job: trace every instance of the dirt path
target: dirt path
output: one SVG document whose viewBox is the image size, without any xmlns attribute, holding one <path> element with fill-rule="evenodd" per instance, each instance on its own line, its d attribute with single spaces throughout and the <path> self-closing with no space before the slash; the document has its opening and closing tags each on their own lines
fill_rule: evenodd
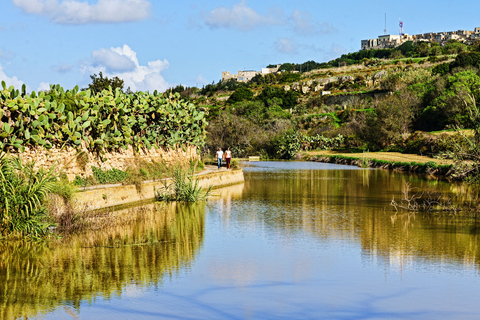
<svg viewBox="0 0 480 320">
<path fill-rule="evenodd" d="M 429 157 L 412 154 L 405 154 L 394 152 L 374 152 L 356 153 L 352 153 L 332 151 L 310 151 L 305 153 L 312 156 L 315 155 L 340 155 L 344 156 L 360 158 L 365 157 L 369 159 L 373 159 L 390 161 L 401 162 L 413 162 L 424 163 L 432 161 L 438 164 L 453 164 L 453 161 L 449 160 L 442 160 Z"/>
</svg>

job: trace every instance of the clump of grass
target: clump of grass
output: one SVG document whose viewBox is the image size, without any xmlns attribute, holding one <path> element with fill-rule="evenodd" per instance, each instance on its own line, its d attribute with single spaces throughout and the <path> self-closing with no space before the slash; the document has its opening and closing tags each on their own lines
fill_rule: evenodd
<svg viewBox="0 0 480 320">
<path fill-rule="evenodd" d="M 65 174 L 60 174 L 59 179 L 54 185 L 52 191 L 52 193 L 59 195 L 64 201 L 66 203 L 72 200 L 74 195 L 77 191 L 77 187 L 74 183 L 70 183 L 67 178 Z"/>
<path fill-rule="evenodd" d="M 172 181 L 169 185 L 167 181 L 163 182 L 163 190 L 156 189 L 155 191 L 156 195 L 155 196 L 158 201 L 173 201 L 196 202 L 205 199 L 209 194 L 211 190 L 210 186 L 205 192 L 198 184 L 198 179 L 193 179 L 193 177 L 187 173 L 187 171 L 180 168 L 176 168 L 173 175 Z"/>
<path fill-rule="evenodd" d="M 368 168 L 369 166 L 369 161 L 368 154 L 364 152 L 360 160 L 360 166 L 363 168 Z"/>
<path fill-rule="evenodd" d="M 239 167 L 238 159 L 234 158 L 231 159 L 231 163 L 230 165 L 232 169 L 238 169 Z"/>
<path fill-rule="evenodd" d="M 24 164 L 19 157 L 12 157 L 4 154 L 0 156 L 0 235 L 13 235 L 28 236 L 34 238 L 41 236 L 47 233 L 49 227 L 53 225 L 50 220 L 46 206 L 47 195 L 53 191 L 57 178 L 54 172 L 54 165 L 47 171 L 41 169 L 37 171 L 34 168 L 34 163 L 28 163 Z"/>
</svg>

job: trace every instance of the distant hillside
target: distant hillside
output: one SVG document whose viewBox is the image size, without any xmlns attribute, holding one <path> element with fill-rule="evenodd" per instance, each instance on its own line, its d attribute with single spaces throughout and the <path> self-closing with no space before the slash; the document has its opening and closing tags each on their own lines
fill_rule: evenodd
<svg viewBox="0 0 480 320">
<path fill-rule="evenodd" d="M 426 136 L 414 135 L 422 142 L 413 142 L 409 140 L 414 132 L 426 132 L 442 130 L 457 126 L 468 128 L 473 125 L 469 116 L 469 108 L 478 102 L 480 82 L 479 72 L 480 56 L 477 45 L 468 46 L 452 41 L 442 48 L 433 43 L 407 43 L 394 49 L 362 51 L 344 55 L 327 63 L 318 63 L 311 61 L 301 64 L 283 63 L 277 74 L 257 75 L 248 84 L 232 80 L 211 84 L 197 90 L 186 88 L 177 91 L 189 97 L 196 104 L 208 111 L 208 136 L 205 152 L 210 153 L 218 147 L 230 147 L 237 156 L 259 154 L 265 157 L 289 157 L 299 150 L 339 147 L 361 150 L 393 150 L 415 152 L 432 155 L 447 150 L 449 146 L 436 136 L 425 142 Z"/>
</svg>

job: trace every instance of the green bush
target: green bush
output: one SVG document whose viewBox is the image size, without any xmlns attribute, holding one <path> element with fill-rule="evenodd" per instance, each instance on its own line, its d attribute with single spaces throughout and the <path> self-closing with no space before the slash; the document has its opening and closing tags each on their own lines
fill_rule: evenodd
<svg viewBox="0 0 480 320">
<path fill-rule="evenodd" d="M 125 171 L 120 170 L 113 168 L 105 171 L 95 167 L 92 167 L 92 169 L 93 175 L 96 181 L 100 184 L 106 184 L 121 183 L 125 181 L 128 177 L 128 173 Z"/>
</svg>

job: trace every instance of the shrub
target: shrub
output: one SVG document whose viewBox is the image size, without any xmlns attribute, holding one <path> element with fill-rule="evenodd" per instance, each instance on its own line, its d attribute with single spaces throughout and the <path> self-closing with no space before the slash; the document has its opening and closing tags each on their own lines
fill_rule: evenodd
<svg viewBox="0 0 480 320">
<path fill-rule="evenodd" d="M 480 52 L 465 52 L 457 55 L 455 61 L 450 64 L 450 70 L 452 70 L 457 67 L 469 67 L 467 66 L 479 67 L 480 65 Z"/>
<path fill-rule="evenodd" d="M 236 89 L 233 93 L 228 99 L 227 102 L 229 103 L 233 103 L 243 101 L 247 101 L 252 99 L 254 95 L 254 94 L 250 89 L 243 87 L 239 87 L 241 88 Z"/>
<path fill-rule="evenodd" d="M 450 69 L 450 64 L 448 63 L 443 63 L 436 66 L 432 69 L 432 74 L 434 75 L 438 74 L 440 75 L 444 75 L 448 73 Z"/>
<path fill-rule="evenodd" d="M 123 171 L 113 168 L 105 171 L 95 167 L 92 167 L 93 175 L 96 181 L 100 184 L 119 183 L 123 182 L 127 179 L 128 175 L 127 171 Z"/>
</svg>

